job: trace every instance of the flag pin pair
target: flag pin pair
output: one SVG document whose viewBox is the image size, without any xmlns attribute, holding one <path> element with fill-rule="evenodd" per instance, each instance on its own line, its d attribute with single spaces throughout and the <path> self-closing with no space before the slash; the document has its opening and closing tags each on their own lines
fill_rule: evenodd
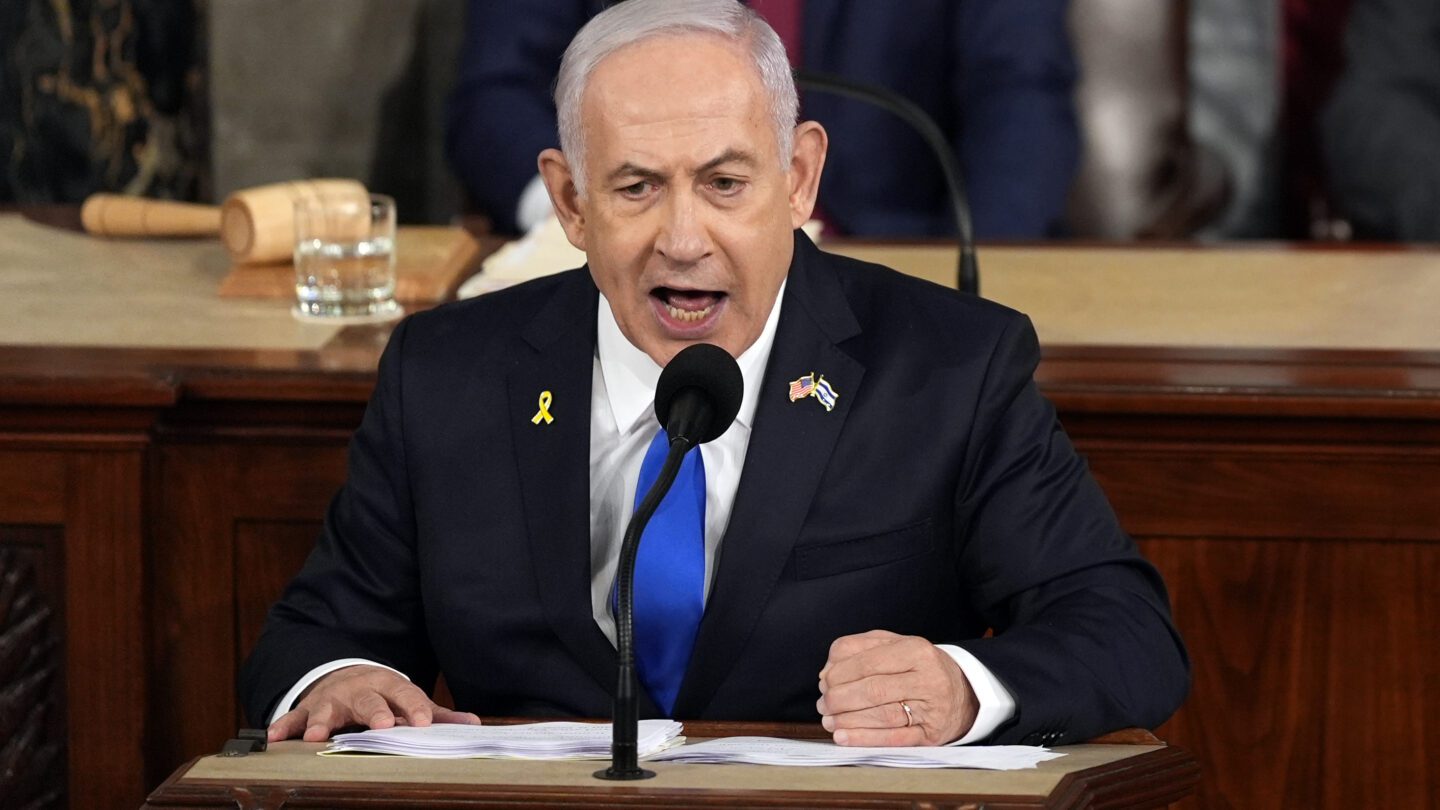
<svg viewBox="0 0 1440 810">
<path fill-rule="evenodd" d="M 812 372 L 789 383 L 789 398 L 791 402 L 813 397 L 823 405 L 827 412 L 832 411 L 836 404 L 839 395 L 824 377 Z"/>
</svg>

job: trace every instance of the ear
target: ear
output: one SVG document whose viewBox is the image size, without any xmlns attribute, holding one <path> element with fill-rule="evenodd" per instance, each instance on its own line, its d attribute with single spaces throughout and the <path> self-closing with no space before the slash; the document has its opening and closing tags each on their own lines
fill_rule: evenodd
<svg viewBox="0 0 1440 810">
<path fill-rule="evenodd" d="M 828 135 L 818 122 L 806 121 L 797 126 L 794 133 L 794 141 L 789 174 L 789 201 L 792 214 L 792 228 L 798 228 L 809 220 L 815 208 L 819 184 L 828 148 Z"/>
<path fill-rule="evenodd" d="M 553 208 L 571 244 L 581 251 L 585 251 L 585 220 L 583 210 L 568 162 L 562 152 L 552 147 L 541 152 L 538 159 L 539 172 L 551 200 Z"/>
</svg>

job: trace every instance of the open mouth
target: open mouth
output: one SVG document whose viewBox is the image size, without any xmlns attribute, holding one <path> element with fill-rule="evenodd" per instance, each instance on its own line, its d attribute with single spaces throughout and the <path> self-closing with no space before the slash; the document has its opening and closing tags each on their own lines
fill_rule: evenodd
<svg viewBox="0 0 1440 810">
<path fill-rule="evenodd" d="M 696 290 L 683 290 L 657 286 L 650 294 L 663 321 L 673 328 L 680 330 L 689 330 L 706 325 L 723 307 L 726 296 L 723 292 Z"/>
</svg>

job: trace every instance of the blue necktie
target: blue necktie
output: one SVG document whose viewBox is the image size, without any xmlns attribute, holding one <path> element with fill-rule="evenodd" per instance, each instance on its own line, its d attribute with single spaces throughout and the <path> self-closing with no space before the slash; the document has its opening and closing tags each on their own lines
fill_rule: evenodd
<svg viewBox="0 0 1440 810">
<path fill-rule="evenodd" d="M 703 611 L 705 480 L 703 460 L 697 447 L 686 454 L 674 483 L 648 523 L 641 540 L 636 563 L 634 585 L 634 620 L 638 676 L 656 704 L 669 717 L 688 664 Z M 668 451 L 668 440 L 663 428 L 651 443 L 643 460 L 635 496 L 636 509 L 658 476 Z"/>
</svg>

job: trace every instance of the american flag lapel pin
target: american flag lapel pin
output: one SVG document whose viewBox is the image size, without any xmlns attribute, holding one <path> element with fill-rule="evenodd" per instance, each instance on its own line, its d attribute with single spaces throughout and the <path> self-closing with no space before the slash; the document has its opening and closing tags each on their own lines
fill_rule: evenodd
<svg viewBox="0 0 1440 810">
<path fill-rule="evenodd" d="M 815 388 L 815 374 L 812 372 L 789 383 L 789 398 L 791 402 L 810 397 L 813 393 Z"/>
<path fill-rule="evenodd" d="M 833 410 L 840 394 L 822 376 L 812 372 L 789 383 L 789 398 L 791 402 L 813 397 L 819 401 L 828 412 Z"/>
</svg>

